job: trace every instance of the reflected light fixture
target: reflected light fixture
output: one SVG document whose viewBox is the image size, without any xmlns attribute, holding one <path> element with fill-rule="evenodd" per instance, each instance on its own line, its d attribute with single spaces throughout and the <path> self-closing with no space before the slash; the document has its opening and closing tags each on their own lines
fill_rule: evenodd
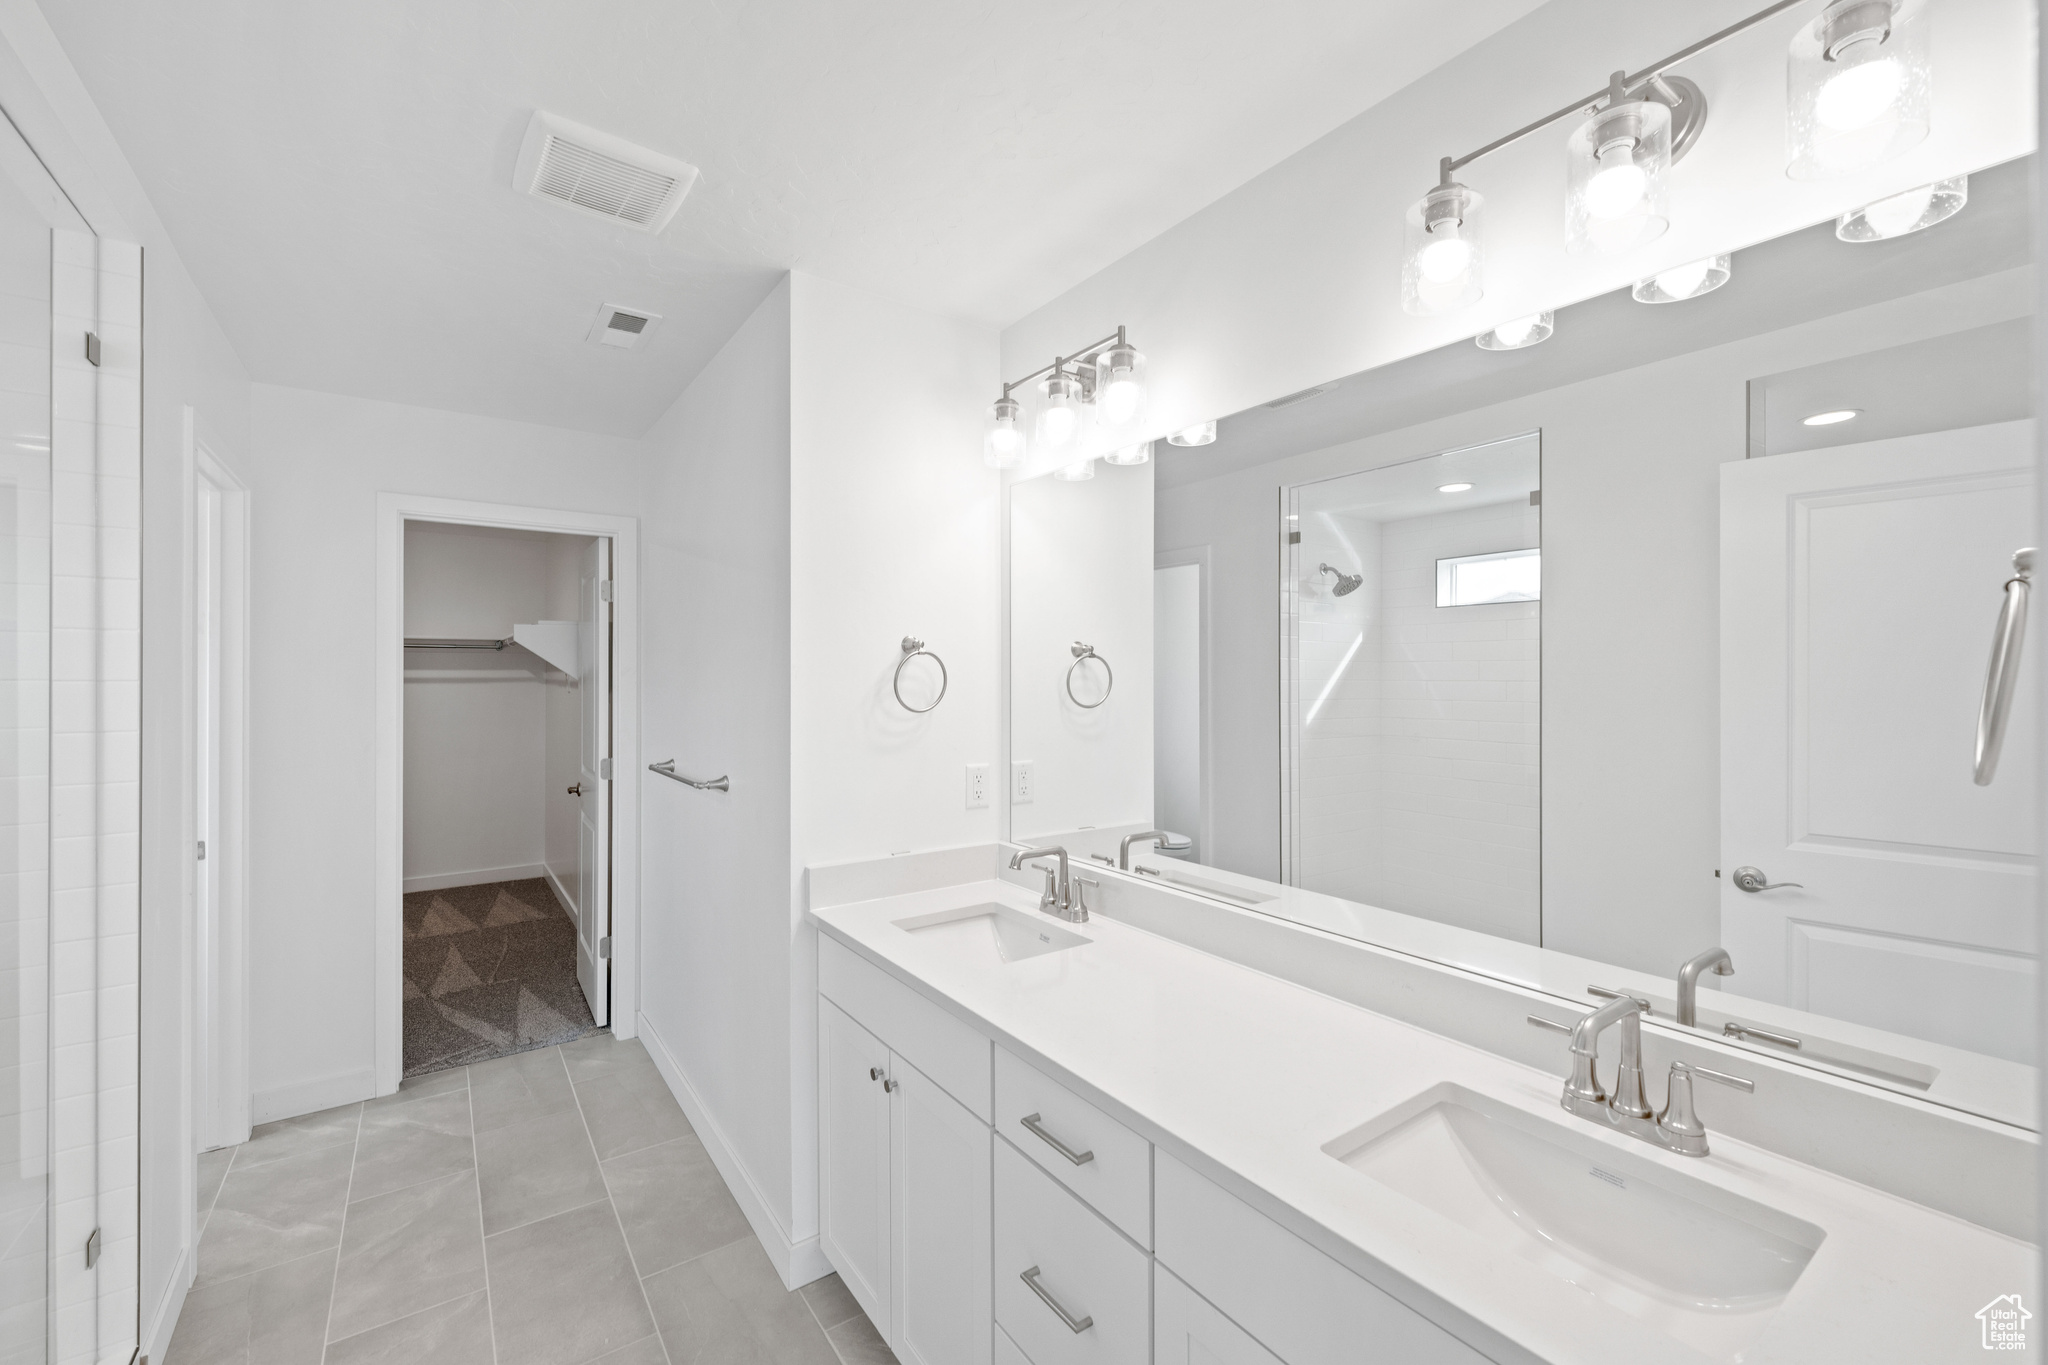
<svg viewBox="0 0 2048 1365">
<path fill-rule="evenodd" d="M 1021 404 L 1006 393 L 989 410 L 984 439 L 984 463 L 995 469 L 1013 468 L 1021 464 L 1026 453 L 1027 443 L 1021 419 Z"/>
<path fill-rule="evenodd" d="M 1731 256 L 1723 254 L 1668 269 L 1637 283 L 1632 290 L 1632 296 L 1636 301 L 1654 304 L 1681 301 L 1702 296 L 1719 288 L 1732 277 Z"/>
<path fill-rule="evenodd" d="M 1958 176 L 1887 197 L 1841 215 L 1836 230 L 1837 239 L 1848 242 L 1870 242 L 1906 235 L 1937 224 L 1959 212 L 1968 202 L 1968 176 Z"/>
<path fill-rule="evenodd" d="M 1488 350 L 1513 350 L 1535 345 L 1549 338 L 1554 330 L 1554 313 L 1546 311 L 1501 323 L 1490 331 L 1479 334 L 1475 339 L 1476 346 Z"/>
<path fill-rule="evenodd" d="M 1095 459 L 1087 458 L 1065 465 L 1054 471 L 1054 476 L 1057 480 L 1074 482 L 1090 480 L 1095 477 Z"/>
<path fill-rule="evenodd" d="M 1119 448 L 1103 457 L 1106 463 L 1116 466 L 1132 466 L 1144 464 L 1150 460 L 1153 449 L 1153 442 L 1145 441 Z"/>
<path fill-rule="evenodd" d="M 1918 144 L 1928 135 L 1932 77 L 1927 28 L 1928 0 L 1832 0 L 1813 21 L 1800 27 L 1789 48 L 1787 63 L 1789 177 L 1815 181 L 1851 173 L 1890 160 Z"/>
<path fill-rule="evenodd" d="M 1214 419 L 1190 425 L 1170 434 L 1168 440 L 1170 444 L 1182 447 L 1194 447 L 1206 445 L 1215 441 L 1217 437 L 1217 424 Z"/>
<path fill-rule="evenodd" d="M 1860 414 L 1861 410 L 1853 409 L 1840 409 L 1817 413 L 1803 419 L 1802 425 L 1810 427 L 1828 426 L 1852 420 Z"/>
<path fill-rule="evenodd" d="M 1417 316 L 1451 312 L 1477 302 L 1483 294 L 1483 261 L 1477 216 L 1483 198 L 1452 179 L 1452 158 L 1443 158 L 1440 163 L 1440 183 L 1408 209 L 1402 283 L 1403 310 Z"/>
<path fill-rule="evenodd" d="M 1459 493 L 1472 490 L 1474 486 L 1471 482 L 1452 482 L 1438 486 L 1437 491 L 1447 494 Z"/>
<path fill-rule="evenodd" d="M 1092 446 L 1102 435 L 1124 434 L 1123 446 L 1136 431 L 1120 433 L 1119 428 L 1133 428 L 1143 417 L 1145 398 L 1145 357 L 1130 344 L 1121 325 L 1114 332 L 1002 386 L 1001 394 L 988 410 L 984 426 L 983 459 L 990 468 L 1009 469 L 1022 465 L 1031 447 L 1055 458 L 1085 443 Z M 1035 381 L 1042 400 L 1037 406 L 1034 435 L 1027 443 L 1024 407 L 1015 393 Z M 1065 466 L 1077 466 L 1076 451 L 1061 462 Z M 1071 475 L 1077 479 L 1092 477 L 1092 463 L 1088 472 Z"/>
</svg>

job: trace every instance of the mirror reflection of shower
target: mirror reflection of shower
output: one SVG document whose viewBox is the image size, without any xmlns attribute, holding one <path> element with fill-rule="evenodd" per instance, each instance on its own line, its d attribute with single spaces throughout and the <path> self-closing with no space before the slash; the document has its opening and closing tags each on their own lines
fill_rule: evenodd
<svg viewBox="0 0 2048 1365">
<path fill-rule="evenodd" d="M 1333 592 L 1334 597 L 1344 597 L 1357 589 L 1364 582 L 1362 573 L 1346 575 L 1327 563 L 1319 564 L 1318 572 L 1335 576 L 1336 582 Z"/>
</svg>

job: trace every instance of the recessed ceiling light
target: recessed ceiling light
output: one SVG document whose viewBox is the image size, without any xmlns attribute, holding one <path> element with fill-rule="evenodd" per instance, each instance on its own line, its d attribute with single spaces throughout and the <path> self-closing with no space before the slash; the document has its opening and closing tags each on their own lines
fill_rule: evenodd
<svg viewBox="0 0 2048 1365">
<path fill-rule="evenodd" d="M 1459 493 L 1470 490 L 1475 486 L 1469 482 L 1453 482 L 1438 486 L 1438 492 L 1443 493 Z"/>
<path fill-rule="evenodd" d="M 1861 410 L 1851 409 L 1843 409 L 1820 412 L 1803 419 L 1802 425 L 1813 427 L 1831 425 L 1851 420 L 1859 415 Z"/>
</svg>

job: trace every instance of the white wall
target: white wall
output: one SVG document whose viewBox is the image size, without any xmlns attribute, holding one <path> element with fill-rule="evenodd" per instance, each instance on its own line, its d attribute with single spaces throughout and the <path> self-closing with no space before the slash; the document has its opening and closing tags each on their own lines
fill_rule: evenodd
<svg viewBox="0 0 2048 1365">
<path fill-rule="evenodd" d="M 640 510 L 639 446 L 626 440 L 257 384 L 252 393 L 252 457 L 245 462 L 253 500 L 251 813 L 250 826 L 251 1081 L 257 1120 L 301 1112 L 373 1094 L 373 952 L 376 494 L 388 491 L 627 515 Z"/>
<path fill-rule="evenodd" d="M 1014 484 L 1010 488 L 1011 601 L 1011 761 L 1032 763 L 1035 785 L 1032 802 L 1011 806 L 1012 839 L 1033 843 L 1084 828 L 1151 827 L 1154 817 L 1152 464 L 1118 467 L 1099 463 L 1095 479 L 1071 483 L 1046 476 Z M 1113 671 L 1114 683 L 1100 706 L 1084 708 L 1069 697 L 1065 683 L 1076 662 L 1070 648 L 1077 640 L 1092 644 Z M 1074 695 L 1087 702 L 1103 698 L 1104 671 L 1092 660 L 1073 674 Z"/>
<path fill-rule="evenodd" d="M 1681 65 L 1710 94 L 1709 124 L 1671 180 L 1672 229 L 1654 243 L 1625 255 L 1567 254 L 1560 238 L 1563 124 L 1472 165 L 1459 178 L 1483 195 L 1488 294 L 1473 308 L 1429 319 L 1402 313 L 1398 286 L 1405 210 L 1436 182 L 1438 157 L 1463 154 L 1604 85 L 1612 67 L 1676 51 L 1756 10 L 1751 0 L 1646 5 L 1617 0 L 1552 0 L 1003 331 L 1004 373 L 1023 373 L 1120 323 L 1151 360 L 1152 425 L 1162 433 L 1478 334 L 1499 322 L 1606 293 L 1668 267 L 1780 236 L 1894 192 L 2011 160 L 2033 148 L 2034 8 L 2027 0 L 1945 0 L 1934 18 L 1939 67 L 1929 139 L 1903 157 L 1858 175 L 1808 183 L 1785 176 L 1784 57 L 1792 32 L 1817 12 L 1801 5 Z"/>
</svg>

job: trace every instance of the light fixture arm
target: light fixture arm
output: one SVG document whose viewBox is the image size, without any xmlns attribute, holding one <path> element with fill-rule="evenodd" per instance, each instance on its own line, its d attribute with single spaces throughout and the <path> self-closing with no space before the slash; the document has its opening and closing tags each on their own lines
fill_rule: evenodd
<svg viewBox="0 0 2048 1365">
<path fill-rule="evenodd" d="M 1662 102 L 1679 103 L 1671 97 L 1680 94 L 1662 77 L 1672 67 L 1764 21 L 1810 0 L 1781 0 L 1631 75 L 1617 71 L 1604 89 L 1573 102 L 1467 154 L 1441 160 L 1443 183 L 1449 183 L 1450 175 L 1477 160 L 1509 146 L 1561 120 L 1599 111 L 1604 101 L 1617 102 L 1632 96 L 1640 97 L 1643 87 L 1655 85 Z M 1674 145 L 1674 160 L 1679 149 Z"/>
<path fill-rule="evenodd" d="M 1103 350 L 1127 345 L 1125 327 L 1121 324 L 1110 335 L 1092 342 L 1073 353 L 1055 357 L 1054 361 L 1018 379 L 1004 382 L 1001 395 L 1007 399 L 1013 390 L 1040 378 L 1061 372 L 1068 363 L 1091 362 Z"/>
</svg>

